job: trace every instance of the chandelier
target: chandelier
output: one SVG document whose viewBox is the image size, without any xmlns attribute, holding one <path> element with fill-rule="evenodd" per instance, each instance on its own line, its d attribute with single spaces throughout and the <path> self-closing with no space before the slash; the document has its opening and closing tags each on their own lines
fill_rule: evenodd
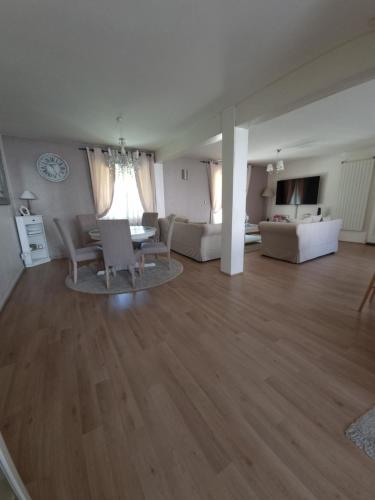
<svg viewBox="0 0 375 500">
<path fill-rule="evenodd" d="M 109 146 L 108 148 L 107 165 L 112 172 L 128 173 L 129 174 L 133 172 L 137 161 L 137 157 L 133 159 L 133 153 L 125 150 L 126 143 L 124 137 L 119 137 L 119 149 L 112 150 Z M 123 120 L 123 116 L 119 116 L 115 119 L 118 125 L 121 133 L 121 127 Z"/>
<path fill-rule="evenodd" d="M 279 158 L 279 157 L 281 150 L 282 149 L 278 149 L 276 150 L 277 154 L 277 160 L 275 168 L 272 163 L 269 163 L 266 168 L 267 173 L 272 174 L 274 171 L 275 170 L 277 174 L 278 173 L 285 170 L 285 166 L 284 161 Z"/>
<path fill-rule="evenodd" d="M 117 149 L 113 150 L 109 147 L 108 148 L 107 166 L 114 172 L 119 171 L 119 172 L 130 173 L 134 170 L 136 161 L 134 161 L 133 156 L 131 152 L 125 150 L 125 142 L 124 138 L 119 138 L 119 144 L 120 148 L 118 151 Z"/>
</svg>

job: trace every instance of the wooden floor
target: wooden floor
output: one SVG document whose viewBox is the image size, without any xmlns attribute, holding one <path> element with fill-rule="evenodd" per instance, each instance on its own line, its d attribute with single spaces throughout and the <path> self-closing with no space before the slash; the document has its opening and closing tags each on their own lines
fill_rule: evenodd
<svg viewBox="0 0 375 500">
<path fill-rule="evenodd" d="M 218 261 L 201 265 L 177 255 L 184 265 L 184 274 L 164 286 L 132 295 L 102 296 L 79 294 L 64 287 L 66 261 L 55 262 L 26 271 L 0 316 L 0 428 L 20 473 L 34 500 L 110 500 L 115 499 L 146 500 L 375 499 L 375 464 L 343 436 L 346 426 L 375 404 L 375 304 L 359 315 L 356 311 L 375 264 L 375 247 L 342 243 L 340 252 L 299 266 L 266 258 L 256 252 L 245 255 L 246 273 L 230 278 L 220 273 Z"/>
</svg>

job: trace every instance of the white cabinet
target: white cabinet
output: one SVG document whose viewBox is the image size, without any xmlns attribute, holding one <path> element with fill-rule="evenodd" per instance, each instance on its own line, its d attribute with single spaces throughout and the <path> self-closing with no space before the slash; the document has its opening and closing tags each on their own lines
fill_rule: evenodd
<svg viewBox="0 0 375 500">
<path fill-rule="evenodd" d="M 32 267 L 50 261 L 48 247 L 44 227 L 42 215 L 31 215 L 29 216 L 16 216 L 16 222 L 20 241 L 22 250 L 21 257 L 23 260 L 25 267 Z"/>
</svg>

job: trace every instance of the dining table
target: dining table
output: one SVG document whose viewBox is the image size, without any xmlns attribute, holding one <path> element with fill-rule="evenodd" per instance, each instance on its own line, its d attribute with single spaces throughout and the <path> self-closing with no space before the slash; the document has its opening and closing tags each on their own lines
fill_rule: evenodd
<svg viewBox="0 0 375 500">
<path fill-rule="evenodd" d="M 130 225 L 131 238 L 133 242 L 140 243 L 155 235 L 156 231 L 155 227 L 146 226 L 138 225 Z M 94 241 L 100 241 L 101 237 L 99 228 L 96 227 L 88 231 L 90 238 Z"/>
<path fill-rule="evenodd" d="M 154 236 L 156 233 L 156 228 L 154 227 L 138 225 L 130 225 L 131 240 L 135 243 L 141 243 L 149 238 Z M 94 241 L 98 242 L 98 246 L 100 247 L 100 243 L 101 237 L 99 228 L 95 227 L 88 231 L 90 238 Z M 144 264 L 145 268 L 151 267 L 155 267 L 155 262 L 149 262 Z M 97 273 L 98 276 L 102 275 L 106 272 L 103 270 L 99 270 Z"/>
</svg>

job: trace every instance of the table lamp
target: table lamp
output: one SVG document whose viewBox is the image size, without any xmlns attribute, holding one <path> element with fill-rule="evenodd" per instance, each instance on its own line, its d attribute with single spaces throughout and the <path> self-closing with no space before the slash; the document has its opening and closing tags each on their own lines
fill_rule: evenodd
<svg viewBox="0 0 375 500">
<path fill-rule="evenodd" d="M 38 199 L 36 195 L 30 191 L 28 190 L 24 190 L 24 192 L 20 195 L 20 199 L 23 200 L 25 200 L 27 203 L 27 207 L 31 213 L 30 206 L 30 200 L 34 200 Z"/>
</svg>

